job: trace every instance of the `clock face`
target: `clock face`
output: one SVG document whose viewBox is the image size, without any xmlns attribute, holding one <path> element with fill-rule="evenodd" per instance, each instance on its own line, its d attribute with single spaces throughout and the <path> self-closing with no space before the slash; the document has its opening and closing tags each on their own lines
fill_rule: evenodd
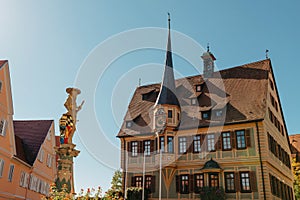
<svg viewBox="0 0 300 200">
<path fill-rule="evenodd" d="M 158 109 L 158 110 L 155 115 L 155 124 L 156 128 L 161 128 L 165 126 L 166 122 L 166 113 L 165 113 L 163 108 L 162 108 Z"/>
</svg>

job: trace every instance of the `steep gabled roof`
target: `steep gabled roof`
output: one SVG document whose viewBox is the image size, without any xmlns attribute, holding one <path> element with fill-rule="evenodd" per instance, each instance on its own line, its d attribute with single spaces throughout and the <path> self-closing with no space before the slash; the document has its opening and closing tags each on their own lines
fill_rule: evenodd
<svg viewBox="0 0 300 200">
<path fill-rule="evenodd" d="M 211 125 L 217 125 L 224 121 L 224 124 L 237 123 L 264 119 L 266 111 L 266 107 L 268 80 L 268 74 L 271 69 L 271 63 L 269 59 L 251 63 L 215 72 L 211 78 L 209 78 L 204 82 L 202 75 L 192 76 L 176 80 L 176 90 L 181 109 L 181 116 L 180 129 L 189 129 Z M 141 134 L 151 134 L 153 125 L 152 119 L 154 102 L 142 98 L 142 94 L 148 91 L 159 89 L 160 84 L 142 86 L 137 88 L 132 98 L 125 116 L 124 121 L 131 121 L 141 116 L 145 125 L 141 125 L 135 122 L 132 127 L 128 128 L 123 124 L 118 134 L 119 137 Z M 210 120 L 202 119 L 201 112 L 213 109 L 221 109 L 224 108 L 226 113 L 225 118 L 218 118 L 212 117 Z M 191 104 L 191 98 L 192 94 L 196 94 L 198 102 L 196 106 Z M 197 95 L 195 89 L 200 83 L 203 88 L 200 95 Z"/>
<path fill-rule="evenodd" d="M 15 137 L 17 157 L 32 166 L 36 159 L 40 148 L 44 141 L 53 122 L 53 120 L 34 120 L 22 121 L 16 120 L 18 121 L 13 121 Z"/>
</svg>

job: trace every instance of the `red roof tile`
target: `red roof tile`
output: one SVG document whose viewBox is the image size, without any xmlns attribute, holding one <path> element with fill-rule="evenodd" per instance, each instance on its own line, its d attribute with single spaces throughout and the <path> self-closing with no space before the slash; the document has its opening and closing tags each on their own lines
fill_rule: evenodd
<svg viewBox="0 0 300 200">
<path fill-rule="evenodd" d="M 17 155 L 16 156 L 22 160 L 30 165 L 33 165 L 34 161 L 35 161 L 38 154 L 39 150 L 45 139 L 53 121 L 54 120 L 34 120 L 22 121 L 16 120 L 18 121 L 13 121 L 15 137 Z"/>
</svg>

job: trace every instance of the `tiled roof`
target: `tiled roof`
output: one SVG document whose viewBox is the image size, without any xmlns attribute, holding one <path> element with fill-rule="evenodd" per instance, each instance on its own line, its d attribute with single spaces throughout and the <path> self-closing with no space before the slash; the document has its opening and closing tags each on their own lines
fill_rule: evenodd
<svg viewBox="0 0 300 200">
<path fill-rule="evenodd" d="M 35 161 L 38 154 L 39 150 L 45 139 L 53 121 L 54 120 L 34 120 L 22 121 L 16 120 L 18 121 L 13 121 L 14 128 L 15 138 L 17 157 L 30 165 L 33 165 L 34 161 Z"/>
<path fill-rule="evenodd" d="M 291 149 L 293 154 L 297 154 L 295 153 L 300 152 L 300 134 L 297 134 L 293 135 L 289 135 L 289 140 L 292 148 Z"/>
<path fill-rule="evenodd" d="M 211 125 L 219 125 L 223 120 L 225 124 L 243 122 L 263 119 L 266 112 L 266 104 L 268 80 L 268 74 L 271 69 L 271 61 L 267 59 L 260 61 L 251 63 L 215 72 L 212 77 L 204 81 L 202 75 L 192 76 L 176 80 L 176 91 L 178 99 L 180 103 L 181 111 L 181 121 L 178 129 L 189 129 Z M 118 134 L 118 137 L 140 134 L 149 134 L 153 132 L 152 128 L 153 124 L 152 120 L 154 103 L 160 89 L 160 84 L 153 84 L 151 85 L 141 86 L 137 88 L 130 103 L 126 114 L 124 118 L 124 122 Z M 226 115 L 219 117 L 212 116 L 211 120 L 202 119 L 201 112 L 212 110 L 221 109 L 226 107 Z M 196 85 L 202 84 L 202 93 L 196 92 Z M 191 105 L 191 97 L 196 97 L 198 101 L 196 105 Z M 126 121 L 134 121 L 132 127 L 126 128 Z M 142 97 L 146 94 L 148 99 Z"/>
<path fill-rule="evenodd" d="M 0 60 L 0 68 L 8 61 L 6 60 Z"/>
</svg>

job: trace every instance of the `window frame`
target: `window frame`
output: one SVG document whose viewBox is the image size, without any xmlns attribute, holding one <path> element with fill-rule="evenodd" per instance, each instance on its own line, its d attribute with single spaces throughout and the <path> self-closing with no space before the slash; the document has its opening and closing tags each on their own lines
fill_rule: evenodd
<svg viewBox="0 0 300 200">
<path fill-rule="evenodd" d="M 143 176 L 134 176 L 134 186 L 137 187 L 143 187 Z M 140 186 L 137 185 L 138 182 Z"/>
<path fill-rule="evenodd" d="M 180 176 L 180 194 L 189 194 L 189 180 L 190 182 L 189 178 L 189 175 L 187 174 L 183 174 L 181 175 Z"/>
<path fill-rule="evenodd" d="M 4 177 L 3 176 L 3 174 L 5 162 L 4 160 L 0 158 L 0 178 Z"/>
<path fill-rule="evenodd" d="M 172 136 L 167 136 L 167 152 L 170 153 L 174 153 L 174 137 Z M 170 139 L 172 140 L 169 140 Z"/>
<path fill-rule="evenodd" d="M 1 136 L 5 137 L 6 135 L 7 120 L 3 119 L 1 119 L 0 124 L 1 125 L 0 128 L 0 136 Z"/>
<path fill-rule="evenodd" d="M 244 129 L 242 130 L 236 130 L 235 133 L 236 145 L 236 149 L 246 149 L 247 147 L 246 135 L 246 131 Z M 243 138 L 244 139 L 240 141 L 244 143 L 239 143 L 239 138 Z M 238 133 L 240 133 L 243 132 L 243 135 L 238 135 Z M 243 146 L 238 146 L 242 144 L 243 144 Z"/>
<path fill-rule="evenodd" d="M 138 155 L 138 141 L 131 141 L 131 156 L 133 157 L 137 157 Z"/>
<path fill-rule="evenodd" d="M 145 156 L 150 156 L 151 154 L 151 140 L 144 140 L 143 143 L 143 152 Z"/>
<path fill-rule="evenodd" d="M 178 153 L 181 154 L 186 154 L 187 152 L 187 137 L 183 136 L 182 137 L 178 137 L 178 148 L 179 146 L 178 151 Z M 185 149 L 184 150 L 184 151 L 181 150 Z"/>
<path fill-rule="evenodd" d="M 201 151 L 201 135 L 194 135 L 193 138 L 193 153 L 200 153 Z"/>
<path fill-rule="evenodd" d="M 204 177 L 204 173 L 197 173 L 199 174 L 194 174 L 194 192 L 197 194 L 199 194 L 205 185 Z M 203 186 L 198 186 L 198 185 L 202 185 Z"/>
<path fill-rule="evenodd" d="M 218 173 L 210 172 L 212 173 L 208 173 L 209 183 L 209 187 L 214 188 L 219 188 L 220 185 L 219 180 L 219 173 Z M 216 180 L 217 186 L 212 186 L 213 184 L 211 183 L 215 183 Z M 215 176 L 217 177 L 212 177 Z"/>
<path fill-rule="evenodd" d="M 234 193 L 236 192 L 235 179 L 236 179 L 235 174 L 234 172 L 224 172 L 225 189 L 225 192 L 228 193 Z M 227 177 L 227 175 L 232 175 L 232 177 Z M 233 190 L 232 188 L 233 185 Z"/>
<path fill-rule="evenodd" d="M 210 111 L 204 111 L 206 112 L 202 112 L 202 120 L 210 120 L 211 116 L 211 115 Z M 204 116 L 207 115 L 207 117 Z"/>
<path fill-rule="evenodd" d="M 226 132 L 222 132 L 221 134 L 222 142 L 222 149 L 223 151 L 227 151 L 232 150 L 232 135 L 230 131 Z M 224 136 L 225 134 L 229 134 L 230 135 Z M 227 140 L 224 140 L 225 139 Z"/>
<path fill-rule="evenodd" d="M 216 151 L 215 142 L 215 134 L 211 133 L 213 134 L 207 134 L 206 139 L 207 137 L 207 150 L 208 152 L 212 152 Z M 209 137 L 211 136 L 212 138 Z"/>
<path fill-rule="evenodd" d="M 11 182 L 12 182 L 14 173 L 14 166 L 15 168 L 14 164 L 10 164 L 9 170 L 8 173 L 8 181 Z"/>
<path fill-rule="evenodd" d="M 240 172 L 239 174 L 240 178 L 240 189 L 242 193 L 250 193 L 252 192 L 251 187 L 250 172 L 248 171 L 246 172 L 245 170 L 244 172 Z M 245 175 L 247 174 L 247 177 L 244 176 L 243 178 L 242 174 L 246 174 Z M 245 184 L 244 183 L 249 185 L 247 186 L 248 185 L 243 185 Z M 250 189 L 245 189 L 246 187 Z"/>
</svg>

